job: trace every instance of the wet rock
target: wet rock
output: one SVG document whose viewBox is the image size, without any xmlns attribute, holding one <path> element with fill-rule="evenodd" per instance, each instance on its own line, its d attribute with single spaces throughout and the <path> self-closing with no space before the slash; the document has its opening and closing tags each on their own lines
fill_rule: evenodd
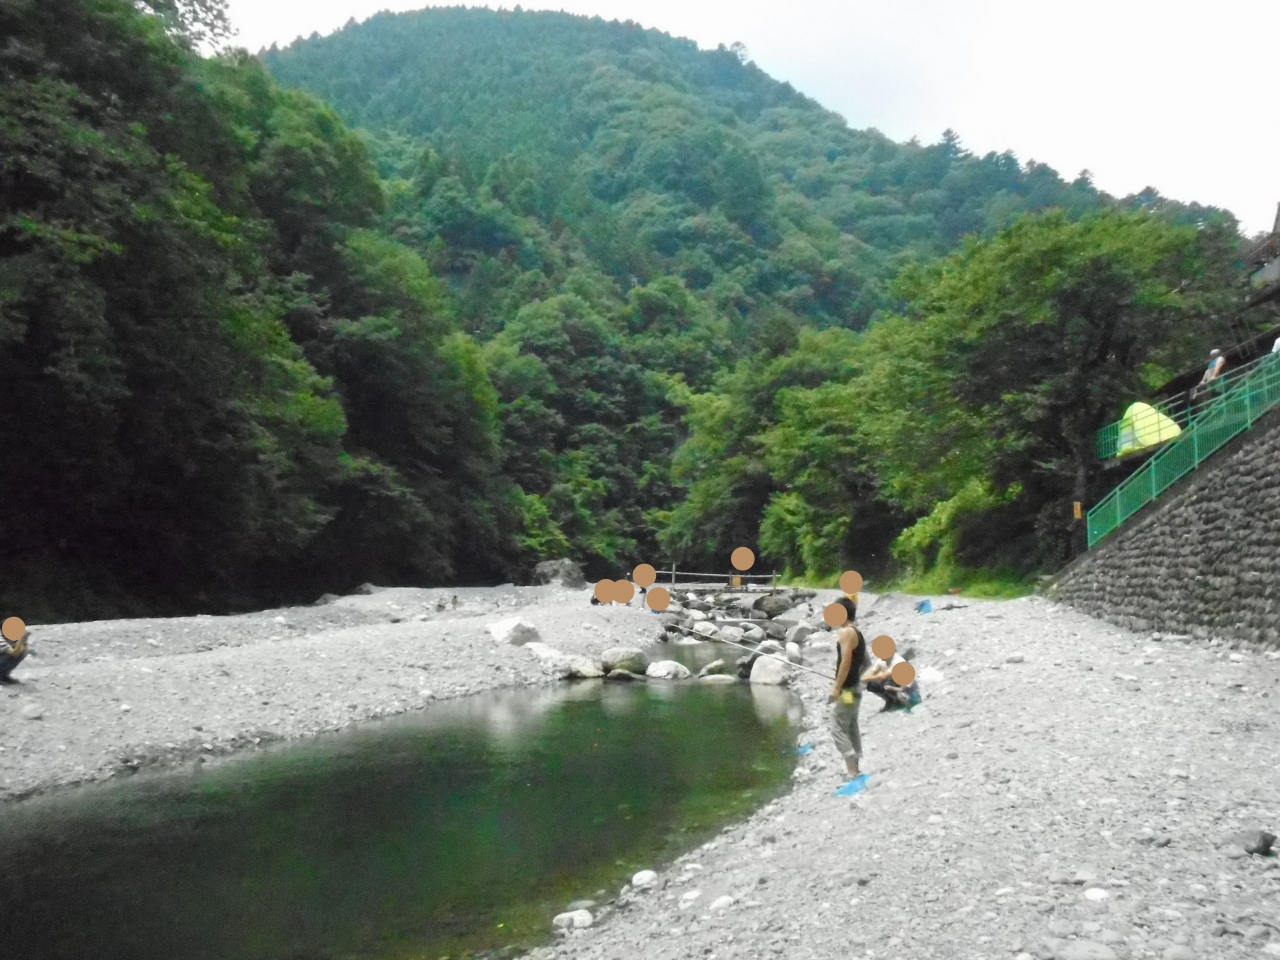
<svg viewBox="0 0 1280 960">
<path fill-rule="evenodd" d="M 650 660 L 643 650 L 635 647 L 626 647 L 621 646 L 605 649 L 600 656 L 602 668 L 607 671 L 619 670 L 642 674 L 648 667 Z"/>
<path fill-rule="evenodd" d="M 744 641 L 750 643 L 759 643 L 765 640 L 767 635 L 761 627 L 753 624 L 744 628 L 743 635 Z"/>
<path fill-rule="evenodd" d="M 788 659 L 793 663 L 799 664 L 803 662 L 803 657 L 801 649 L 799 645 L 793 642 L 786 643 L 786 651 Z"/>
<path fill-rule="evenodd" d="M 786 631 L 785 638 L 785 642 L 801 644 L 805 642 L 816 630 L 814 626 L 808 623 L 802 622 L 793 626 Z"/>
<path fill-rule="evenodd" d="M 771 657 L 759 657 L 752 666 L 749 679 L 751 683 L 756 684 L 778 685 L 786 683 L 789 677 L 790 670 L 787 665 Z"/>
<path fill-rule="evenodd" d="M 531 642 L 538 642 L 541 638 L 535 627 L 519 617 L 511 617 L 496 621 L 488 625 L 487 629 L 496 641 L 517 646 L 521 646 Z"/>
<path fill-rule="evenodd" d="M 541 561 L 535 568 L 534 575 L 537 583 L 545 585 L 555 583 L 570 589 L 578 589 L 585 588 L 587 584 L 581 568 L 576 562 L 567 559 Z"/>
<path fill-rule="evenodd" d="M 762 597 L 755 601 L 753 608 L 771 618 L 777 617 L 791 609 L 795 605 L 790 594 L 771 594 Z"/>
<path fill-rule="evenodd" d="M 606 679 L 610 681 L 621 681 L 625 682 L 636 681 L 644 681 L 646 677 L 642 674 L 638 674 L 629 670 L 621 669 L 612 669 L 606 675 Z"/>
<path fill-rule="evenodd" d="M 681 663 L 671 660 L 652 662 L 645 671 L 645 675 L 651 679 L 674 680 L 680 680 L 689 679 L 693 674 Z"/>
<path fill-rule="evenodd" d="M 742 643 L 744 636 L 744 631 L 739 627 L 728 625 L 718 627 L 720 638 L 726 641 L 734 643 Z"/>
<path fill-rule="evenodd" d="M 763 624 L 762 627 L 767 637 L 774 640 L 785 640 L 786 634 L 789 628 L 788 625 L 782 622 L 770 621 Z"/>
<path fill-rule="evenodd" d="M 700 678 L 716 674 L 727 674 L 728 668 L 725 659 L 718 659 L 707 664 L 700 669 L 697 676 Z"/>
<path fill-rule="evenodd" d="M 715 625 L 708 621 L 702 621 L 694 624 L 693 630 L 694 634 L 707 640 L 719 639 L 720 631 Z"/>
<path fill-rule="evenodd" d="M 641 889 L 650 886 L 656 881 L 657 875 L 655 871 L 649 870 L 642 870 L 633 875 L 631 882 L 632 888 Z"/>
<path fill-rule="evenodd" d="M 753 654 L 739 658 L 736 662 L 737 674 L 740 680 L 748 680 L 755 662 L 760 659 L 759 654 Z"/>
<path fill-rule="evenodd" d="M 713 685 L 720 684 L 733 684 L 738 682 L 737 678 L 729 675 L 721 674 L 715 674 L 704 676 L 699 678 L 700 682 Z"/>
<path fill-rule="evenodd" d="M 593 918 L 589 910 L 581 909 L 569 911 L 556 915 L 553 919 L 553 926 L 561 930 L 586 928 L 592 926 Z"/>
<path fill-rule="evenodd" d="M 567 905 L 566 910 L 570 912 L 581 910 L 593 910 L 597 905 L 596 901 L 588 899 L 580 899 L 572 902 Z"/>
</svg>

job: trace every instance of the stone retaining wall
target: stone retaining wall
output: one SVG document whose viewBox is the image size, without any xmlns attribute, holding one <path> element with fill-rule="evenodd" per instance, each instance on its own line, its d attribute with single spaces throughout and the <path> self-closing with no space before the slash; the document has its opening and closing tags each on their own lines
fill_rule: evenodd
<svg viewBox="0 0 1280 960">
<path fill-rule="evenodd" d="M 1250 430 L 1235 439 L 1204 466 L 1187 477 L 1056 577 L 1047 593 L 1071 606 L 1122 627 L 1280 647 L 1280 411 L 1272 411 Z"/>
</svg>

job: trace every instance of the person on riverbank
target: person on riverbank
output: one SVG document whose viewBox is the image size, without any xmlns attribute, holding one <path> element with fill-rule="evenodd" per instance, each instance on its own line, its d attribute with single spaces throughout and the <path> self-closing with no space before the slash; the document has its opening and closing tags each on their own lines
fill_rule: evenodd
<svg viewBox="0 0 1280 960">
<path fill-rule="evenodd" d="M 27 636 L 24 630 L 22 636 L 14 642 L 5 637 L 0 636 L 0 682 L 8 681 L 12 672 L 25 658 L 27 654 Z"/>
<path fill-rule="evenodd" d="M 857 604 L 848 594 L 838 602 L 845 609 L 849 617 L 838 633 L 836 649 L 837 656 L 835 684 L 831 693 L 832 706 L 831 725 L 833 739 L 845 762 L 849 780 L 836 791 L 841 795 L 852 795 L 865 787 L 866 777 L 859 769 L 862 751 L 858 715 L 861 697 L 862 677 L 867 668 L 868 658 L 866 640 L 856 626 Z"/>
<path fill-rule="evenodd" d="M 862 677 L 866 691 L 876 695 L 884 701 L 883 712 L 898 709 L 910 709 L 920 703 L 921 699 L 918 688 L 918 681 L 914 680 L 906 687 L 897 685 L 892 678 L 892 670 L 897 664 L 906 662 L 915 651 L 908 650 L 904 655 L 895 651 L 888 662 L 873 657 L 871 669 Z"/>
</svg>

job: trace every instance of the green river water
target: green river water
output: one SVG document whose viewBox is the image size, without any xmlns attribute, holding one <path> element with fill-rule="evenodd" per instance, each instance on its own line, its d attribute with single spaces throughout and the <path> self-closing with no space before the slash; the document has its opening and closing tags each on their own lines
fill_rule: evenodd
<svg viewBox="0 0 1280 960">
<path fill-rule="evenodd" d="M 584 682 L 548 688 L 489 693 L 297 744 L 277 746 L 193 772 L 156 773 L 55 794 L 0 808 L 0 928 L 5 954 L 26 960 L 385 960 L 454 957 L 546 940 L 552 916 L 573 899 L 612 895 L 635 870 L 660 866 L 784 790 L 793 767 L 798 703 L 783 689 L 686 683 L 611 684 Z M 702 659 L 701 652 L 685 649 L 681 659 Z"/>
</svg>

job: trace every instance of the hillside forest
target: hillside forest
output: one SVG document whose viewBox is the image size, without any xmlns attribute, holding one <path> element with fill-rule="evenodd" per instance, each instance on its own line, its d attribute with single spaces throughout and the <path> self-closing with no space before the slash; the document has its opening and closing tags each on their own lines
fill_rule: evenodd
<svg viewBox="0 0 1280 960">
<path fill-rule="evenodd" d="M 753 545 L 761 568 L 817 584 L 852 566 L 874 581 L 943 587 L 1023 584 L 1066 563 L 1080 542 L 1070 503 L 1097 499 L 1110 483 L 1092 457 L 1092 433 L 1224 337 L 1239 301 L 1239 229 L 1229 213 L 1144 192 L 1120 199 L 1013 153 L 973 155 L 951 131 L 929 146 L 850 128 L 840 117 L 758 69 L 741 47 L 708 50 L 637 25 L 548 13 L 452 8 L 388 15 L 258 54 L 214 45 L 228 34 L 219 0 L 0 0 L 0 372 L 7 400 L 0 411 L 0 525 L 5 606 L 35 620 L 219 611 L 306 600 L 361 585 L 521 582 L 541 559 L 572 556 L 594 577 L 621 575 L 639 561 L 720 570 L 734 546 Z"/>
</svg>

